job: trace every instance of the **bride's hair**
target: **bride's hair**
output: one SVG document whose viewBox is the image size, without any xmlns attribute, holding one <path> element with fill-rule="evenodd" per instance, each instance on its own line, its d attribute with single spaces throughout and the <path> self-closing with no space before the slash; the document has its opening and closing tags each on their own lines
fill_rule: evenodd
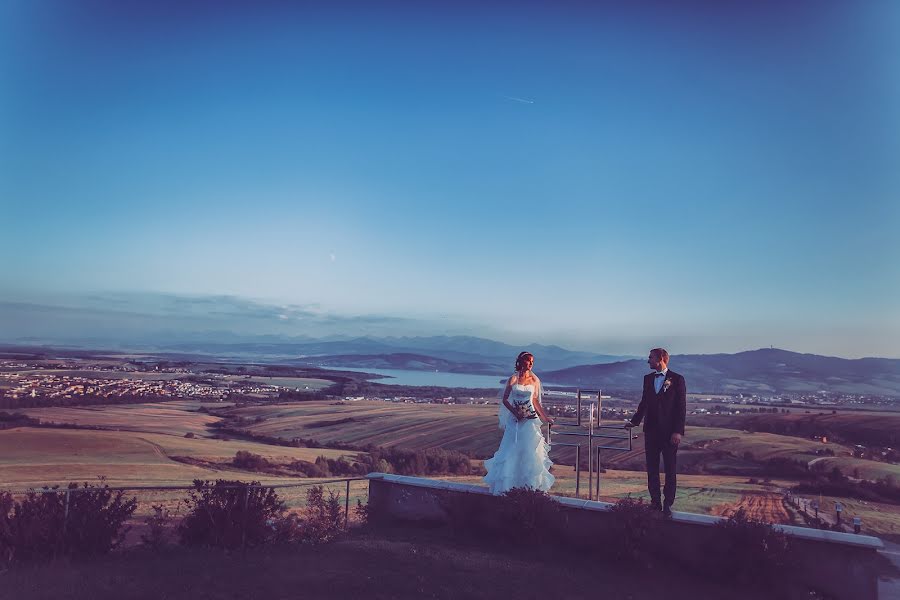
<svg viewBox="0 0 900 600">
<path fill-rule="evenodd" d="M 515 371 L 519 372 L 523 370 L 525 364 L 525 360 L 529 357 L 533 359 L 533 355 L 529 352 L 523 350 L 517 357 L 515 364 Z"/>
</svg>

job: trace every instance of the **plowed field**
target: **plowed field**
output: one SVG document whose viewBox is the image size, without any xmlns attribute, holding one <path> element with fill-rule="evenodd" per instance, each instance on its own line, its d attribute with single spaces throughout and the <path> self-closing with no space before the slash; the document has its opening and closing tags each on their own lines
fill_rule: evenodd
<svg viewBox="0 0 900 600">
<path fill-rule="evenodd" d="M 742 507 L 749 518 L 769 523 L 790 523 L 791 519 L 783 504 L 781 494 L 760 492 L 762 493 L 745 493 L 737 503 L 724 504 L 714 507 L 710 514 L 729 517 Z"/>
</svg>

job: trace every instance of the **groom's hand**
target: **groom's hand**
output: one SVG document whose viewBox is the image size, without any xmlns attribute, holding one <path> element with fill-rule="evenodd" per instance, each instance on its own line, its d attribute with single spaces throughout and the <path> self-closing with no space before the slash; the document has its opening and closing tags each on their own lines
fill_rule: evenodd
<svg viewBox="0 0 900 600">
<path fill-rule="evenodd" d="M 635 427 L 635 426 L 632 422 L 628 421 L 626 421 L 624 425 L 625 428 L 628 429 Z"/>
<path fill-rule="evenodd" d="M 682 434 L 678 433 L 673 433 L 671 437 L 671 443 L 677 447 L 680 443 L 682 439 Z"/>
</svg>

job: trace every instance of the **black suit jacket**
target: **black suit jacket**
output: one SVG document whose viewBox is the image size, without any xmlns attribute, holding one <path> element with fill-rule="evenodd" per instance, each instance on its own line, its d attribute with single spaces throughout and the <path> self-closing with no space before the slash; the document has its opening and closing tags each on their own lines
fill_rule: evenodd
<svg viewBox="0 0 900 600">
<path fill-rule="evenodd" d="M 654 373 L 644 376 L 642 397 L 636 413 L 630 421 L 635 426 L 644 421 L 643 430 L 645 434 L 653 436 L 661 440 L 668 440 L 673 432 L 684 435 L 686 415 L 686 384 L 683 376 L 668 369 L 660 393 L 656 393 L 654 383 Z M 671 382 L 666 386 L 665 381 Z"/>
</svg>

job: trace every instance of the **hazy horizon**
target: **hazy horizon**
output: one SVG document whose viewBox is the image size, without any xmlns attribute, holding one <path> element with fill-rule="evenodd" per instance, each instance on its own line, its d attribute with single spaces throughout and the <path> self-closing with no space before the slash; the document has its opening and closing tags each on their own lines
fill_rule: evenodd
<svg viewBox="0 0 900 600">
<path fill-rule="evenodd" d="M 642 355 L 649 346 L 665 345 L 677 353 L 736 351 L 771 346 L 826 355 L 900 357 L 900 168 L 900 3 L 890 2 L 616 3 L 362 3 L 50 2 L 11 1 L 0 7 L 0 249 L 0 321 L 4 336 L 93 331 L 99 336 L 195 327 L 291 335 L 356 332 L 360 335 L 473 335 L 516 344 L 547 343 L 611 354 Z"/>
<path fill-rule="evenodd" d="M 318 305 L 284 305 L 237 297 L 139 293 L 97 293 L 90 295 L 62 294 L 43 297 L 34 294 L 13 296 L 13 301 L 0 300 L 0 343 L 24 343 L 31 339 L 75 343 L 118 341 L 120 345 L 182 342 L 239 343 L 270 336 L 274 342 L 305 338 L 321 338 L 471 336 L 524 347 L 530 344 L 556 345 L 571 350 L 603 354 L 643 357 L 650 347 L 665 346 L 674 354 L 702 354 L 731 353 L 773 347 L 790 351 L 853 359 L 869 357 L 900 358 L 898 354 L 872 352 L 855 354 L 840 348 L 838 339 L 831 347 L 823 343 L 805 345 L 789 343 L 787 335 L 730 336 L 725 335 L 704 337 L 687 335 L 625 336 L 599 335 L 592 341 L 525 328 L 517 331 L 506 330 L 486 322 L 465 321 L 457 316 L 420 314 L 416 316 L 366 314 L 342 314 Z"/>
</svg>

